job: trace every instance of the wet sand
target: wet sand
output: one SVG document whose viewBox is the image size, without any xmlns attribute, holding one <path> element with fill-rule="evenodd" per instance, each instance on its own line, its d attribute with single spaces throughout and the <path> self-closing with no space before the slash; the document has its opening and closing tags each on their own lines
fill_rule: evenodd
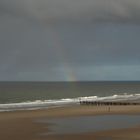
<svg viewBox="0 0 140 140">
<path fill-rule="evenodd" d="M 101 106 L 97 107 L 93 106 L 70 106 L 72 107 L 52 108 L 52 109 L 28 111 L 3 112 L 0 113 L 0 139 L 3 140 L 47 140 L 79 140 L 83 140 L 88 138 L 88 140 L 94 139 L 95 140 L 126 140 L 124 139 L 133 140 L 139 140 L 140 138 L 140 122 L 138 122 L 138 125 L 132 128 L 123 129 L 117 130 L 119 129 L 113 130 L 100 131 L 93 133 L 77 134 L 63 135 L 59 135 L 43 136 L 40 134 L 45 133 L 48 131 L 47 125 L 48 126 L 52 124 L 39 123 L 37 120 L 43 118 L 59 118 L 75 116 L 92 115 L 99 115 L 120 114 L 140 114 L 140 106 L 111 106 L 110 111 L 107 106 Z"/>
</svg>

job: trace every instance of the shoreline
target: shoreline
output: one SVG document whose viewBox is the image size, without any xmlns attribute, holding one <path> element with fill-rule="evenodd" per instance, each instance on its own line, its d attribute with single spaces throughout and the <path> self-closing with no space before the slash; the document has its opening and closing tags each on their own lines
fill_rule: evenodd
<svg viewBox="0 0 140 140">
<path fill-rule="evenodd" d="M 140 106 L 124 106 L 120 105 L 122 106 L 111 106 L 109 111 L 107 106 L 75 106 L 63 107 L 47 109 L 37 110 L 20 111 L 6 112 L 0 112 L 0 136 L 2 140 L 9 140 L 9 138 L 12 140 L 25 140 L 23 139 L 30 140 L 46 140 L 44 139 L 51 140 L 55 140 L 59 139 L 63 140 L 67 140 L 74 139 L 72 140 L 81 139 L 81 140 L 86 138 L 86 137 L 93 139 L 93 138 L 98 140 L 99 137 L 110 137 L 113 139 L 111 140 L 115 140 L 118 138 L 119 140 L 128 138 L 128 140 L 130 139 L 131 140 L 140 139 L 140 122 L 138 122 L 139 126 L 133 127 L 135 128 L 131 128 L 116 130 L 110 130 L 92 133 L 81 134 L 75 135 L 63 135 L 56 136 L 58 135 L 48 136 L 41 136 L 40 134 L 48 131 L 48 127 L 47 126 L 51 124 L 36 123 L 38 122 L 35 121 L 42 118 L 58 118 L 78 116 L 107 115 L 119 115 L 117 114 L 124 115 L 140 115 Z"/>
</svg>

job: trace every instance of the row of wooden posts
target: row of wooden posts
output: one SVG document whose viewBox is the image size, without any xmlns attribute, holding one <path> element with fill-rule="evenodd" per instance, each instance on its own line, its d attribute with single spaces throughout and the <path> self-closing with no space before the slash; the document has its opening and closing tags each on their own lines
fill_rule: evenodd
<svg viewBox="0 0 140 140">
<path fill-rule="evenodd" d="M 113 101 L 115 102 L 111 101 L 79 101 L 81 105 L 93 105 L 97 106 L 106 105 L 106 106 L 111 105 L 140 105 L 140 103 L 136 102 L 121 102 Z"/>
</svg>

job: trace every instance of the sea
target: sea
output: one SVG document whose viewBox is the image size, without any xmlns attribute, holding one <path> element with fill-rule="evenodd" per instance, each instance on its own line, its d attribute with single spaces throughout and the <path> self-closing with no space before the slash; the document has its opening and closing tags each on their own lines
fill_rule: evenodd
<svg viewBox="0 0 140 140">
<path fill-rule="evenodd" d="M 121 101 L 119 100 L 131 101 L 140 102 L 140 81 L 84 81 L 80 82 L 78 81 L 76 82 L 0 82 L 0 112 L 6 111 L 25 110 L 32 110 L 46 108 L 58 107 L 62 106 L 71 105 L 79 105 L 79 101 L 83 100 L 104 101 Z"/>
</svg>

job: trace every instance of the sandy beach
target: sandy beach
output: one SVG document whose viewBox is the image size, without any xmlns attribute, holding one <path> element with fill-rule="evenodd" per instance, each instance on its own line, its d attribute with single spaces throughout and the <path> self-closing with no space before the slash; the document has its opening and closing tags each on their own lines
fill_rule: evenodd
<svg viewBox="0 0 140 140">
<path fill-rule="evenodd" d="M 49 124 L 36 122 L 40 119 L 43 118 L 49 119 L 50 118 L 64 118 L 74 116 L 82 116 L 105 115 L 119 114 L 130 115 L 140 114 L 140 106 L 111 106 L 110 111 L 109 111 L 107 106 L 71 106 L 69 107 L 64 107 L 48 109 L 41 110 L 25 111 L 5 112 L 1 112 L 0 115 L 0 138 L 3 140 L 26 140 L 57 140 L 78 140 L 76 139 L 83 140 L 87 138 L 88 138 L 88 140 L 92 139 L 97 140 L 102 140 L 106 139 L 110 140 L 126 140 L 124 139 L 131 140 L 136 140 L 140 139 L 140 123 L 139 121 L 137 126 L 125 129 L 117 129 L 94 132 L 94 133 L 89 132 L 89 133 L 74 134 L 64 135 L 49 135 L 51 136 L 44 135 L 40 135 L 43 133 L 47 133 Z"/>
</svg>

